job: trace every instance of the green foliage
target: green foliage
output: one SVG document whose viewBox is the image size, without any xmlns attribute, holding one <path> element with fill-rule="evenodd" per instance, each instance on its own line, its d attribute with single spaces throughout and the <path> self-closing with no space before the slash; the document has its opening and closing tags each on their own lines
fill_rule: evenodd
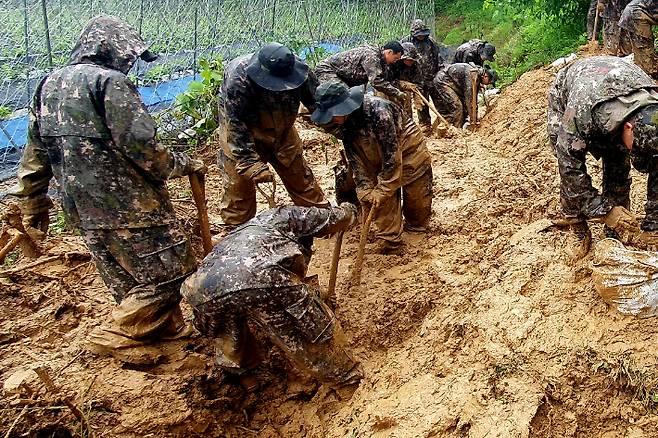
<svg viewBox="0 0 658 438">
<path fill-rule="evenodd" d="M 59 235 L 66 231 L 68 227 L 65 215 L 61 210 L 57 215 L 57 218 L 55 222 L 50 224 L 49 229 L 50 234 L 55 235 Z"/>
<path fill-rule="evenodd" d="M 437 0 L 437 10 L 441 14 L 437 21 L 437 36 L 448 45 L 456 45 L 474 38 L 486 39 L 497 47 L 497 62 L 493 64 L 501 79 L 500 84 L 505 85 L 515 80 L 522 74 L 531 69 L 551 62 L 574 51 L 587 41 L 584 34 L 588 0 L 469 0 L 447 1 Z"/>
<path fill-rule="evenodd" d="M 0 120 L 3 119 L 7 118 L 12 114 L 12 110 L 9 108 L 4 106 L 0 106 Z"/>
<path fill-rule="evenodd" d="M 187 91 L 179 95 L 176 100 L 176 114 L 179 119 L 188 117 L 192 119 L 194 123 L 192 127 L 196 134 L 198 140 L 202 140 L 207 138 L 214 132 L 218 125 L 218 96 L 222 82 L 224 66 L 221 58 L 211 60 L 203 59 L 199 61 L 201 81 L 194 81 L 189 84 Z"/>
</svg>

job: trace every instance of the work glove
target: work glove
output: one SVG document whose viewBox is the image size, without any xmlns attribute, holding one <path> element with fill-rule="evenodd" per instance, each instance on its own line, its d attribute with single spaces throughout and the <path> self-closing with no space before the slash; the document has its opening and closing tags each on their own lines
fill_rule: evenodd
<svg viewBox="0 0 658 438">
<path fill-rule="evenodd" d="M 34 214 L 28 214 L 23 217 L 23 224 L 26 229 L 33 228 L 38 230 L 44 233 L 47 233 L 49 226 L 49 211 L 44 211 Z"/>
<path fill-rule="evenodd" d="M 252 181 L 256 184 L 271 182 L 275 179 L 273 175 L 269 169 L 266 168 L 252 176 Z"/>
<path fill-rule="evenodd" d="M 639 230 L 639 225 L 634 215 L 627 209 L 621 206 L 615 206 L 606 215 L 601 218 L 603 223 L 613 230 L 622 233 L 626 231 L 632 231 Z"/>
<path fill-rule="evenodd" d="M 400 89 L 404 92 L 412 92 L 418 91 L 418 87 L 414 84 L 410 82 L 406 81 L 401 81 L 399 82 L 400 86 Z"/>
<path fill-rule="evenodd" d="M 658 251 L 658 231 L 644 231 L 638 234 L 634 245 L 641 249 L 649 251 Z"/>
<path fill-rule="evenodd" d="M 369 204 L 373 207 L 371 208 L 378 209 L 382 203 L 383 204 L 387 197 L 382 191 L 376 187 L 371 190 L 363 195 L 359 200 L 363 203 Z"/>
<path fill-rule="evenodd" d="M 193 174 L 194 173 L 205 175 L 207 172 L 207 167 L 203 161 L 202 160 L 192 159 L 190 162 L 190 166 Z"/>
</svg>

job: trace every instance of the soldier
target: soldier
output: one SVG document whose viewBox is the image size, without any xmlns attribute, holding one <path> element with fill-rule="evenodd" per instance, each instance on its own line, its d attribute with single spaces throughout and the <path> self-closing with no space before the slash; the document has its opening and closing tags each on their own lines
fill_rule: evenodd
<svg viewBox="0 0 658 438">
<path fill-rule="evenodd" d="M 420 57 L 418 52 L 413 44 L 405 41 L 402 45 L 404 49 L 404 53 L 399 61 L 390 66 L 389 70 L 391 81 L 399 88 L 405 91 L 414 91 L 411 89 L 418 89 L 417 86 L 422 83 L 420 69 Z M 402 106 L 404 111 L 404 115 L 408 117 L 412 117 L 412 102 L 413 94 L 408 94 Z"/>
<path fill-rule="evenodd" d="M 449 66 L 439 71 L 434 80 L 434 85 L 437 97 L 437 109 L 446 120 L 454 126 L 462 128 L 468 115 L 471 119 L 471 124 L 476 123 L 477 105 L 476 92 L 483 85 L 495 84 L 497 77 L 496 72 L 487 66 L 483 67 L 478 67 L 472 64 L 458 63 Z"/>
<path fill-rule="evenodd" d="M 563 214 L 577 223 L 580 231 L 586 227 L 586 220 L 592 219 L 606 223 L 606 236 L 617 237 L 619 232 L 627 241 L 637 225 L 634 216 L 629 212 L 631 180 L 629 176 L 631 161 L 638 171 L 648 174 L 646 215 L 640 227 L 647 232 L 641 235 L 643 241 L 658 243 L 658 189 L 658 161 L 654 158 L 658 148 L 658 85 L 638 67 L 619 58 L 608 56 L 598 56 L 579 60 L 559 72 L 549 92 L 548 127 L 549 137 L 557 157 L 561 180 L 560 199 Z M 586 156 L 588 152 L 598 159 L 603 159 L 603 191 L 600 195 L 593 186 L 586 168 Z"/>
<path fill-rule="evenodd" d="M 369 84 L 377 91 L 381 92 L 390 100 L 403 103 L 406 96 L 404 92 L 394 86 L 388 78 L 387 67 L 397 62 L 401 57 L 404 51 L 400 43 L 392 41 L 380 48 L 370 45 L 366 45 L 332 55 L 318 64 L 315 70 L 318 80 L 322 83 L 334 80 L 340 80 L 349 87 Z"/>
<path fill-rule="evenodd" d="M 604 46 L 607 52 L 612 55 L 617 55 L 619 50 L 620 38 L 620 31 L 619 22 L 622 12 L 631 0 L 601 0 L 598 2 L 604 4 L 598 6 L 599 10 L 602 10 L 601 16 L 603 23 L 603 34 Z"/>
<path fill-rule="evenodd" d="M 401 40 L 405 52 L 407 51 L 405 43 L 412 43 L 417 50 L 419 59 L 417 68 L 419 73 L 418 77 L 415 81 L 411 81 L 418 85 L 420 91 L 426 99 L 434 98 L 434 89 L 432 85 L 433 80 L 444 60 L 440 54 L 438 45 L 430 35 L 430 30 L 421 19 L 415 19 L 411 25 L 411 34 Z M 427 128 L 431 123 L 431 119 L 428 106 L 420 104 L 417 112 L 419 122 L 422 128 Z"/>
<path fill-rule="evenodd" d="M 619 24 L 621 29 L 620 40 L 620 54 L 623 56 L 634 53 L 634 62 L 649 74 L 658 80 L 658 56 L 655 49 L 652 27 L 658 25 L 658 0 L 632 0 L 623 11 Z"/>
<path fill-rule="evenodd" d="M 310 119 L 324 127 L 335 126 L 342 141 L 354 179 L 359 200 L 368 208 L 375 208 L 373 220 L 377 227 L 378 251 L 382 253 L 393 253 L 401 250 L 403 229 L 402 212 L 406 221 L 406 228 L 410 231 L 424 231 L 431 215 L 432 187 L 432 175 L 431 160 L 422 132 L 411 118 L 404 118 L 399 107 L 384 99 L 368 95 L 364 96 L 362 87 L 347 88 L 342 82 L 330 82 L 321 84 L 316 93 L 317 106 Z"/>
<path fill-rule="evenodd" d="M 331 310 L 321 301 L 319 290 L 305 277 L 312 252 L 313 238 L 326 236 L 352 227 L 356 221 L 356 209 L 353 205 L 345 203 L 338 207 L 321 208 L 289 206 L 268 210 L 231 232 L 217 244 L 201 265 L 198 271 L 183 283 L 182 292 L 192 307 L 195 317 L 194 324 L 202 334 L 215 338 L 217 364 L 230 374 L 238 375 L 242 384 L 250 388 L 257 386 L 253 370 L 261 361 L 256 340 L 249 328 L 249 324 L 256 326 L 298 366 L 311 372 L 317 379 L 334 387 L 344 387 L 357 385 L 362 377 L 361 366 L 345 351 L 341 328 Z"/>
<path fill-rule="evenodd" d="M 48 226 L 48 212 L 52 204 L 47 194 L 50 179 L 54 176 L 58 183 L 62 207 L 69 223 L 80 230 L 103 280 L 118 304 L 109 323 L 96 329 L 91 336 L 91 350 L 99 353 L 108 353 L 127 360 L 126 351 L 157 340 L 182 335 L 184 325 L 180 308 L 180 284 L 196 267 L 188 238 L 178 225 L 165 180 L 205 170 L 203 163 L 184 154 L 171 151 L 156 141 L 156 127 L 133 83 L 125 76 L 137 59 L 152 61 L 155 57 L 137 32 L 120 20 L 109 16 L 98 16 L 87 24 L 74 48 L 68 65 L 47 75 L 37 86 L 30 112 L 28 142 L 18 170 L 18 186 L 12 193 L 19 197 L 27 225 L 45 230 Z M 139 363 L 142 355 L 130 356 Z M 145 361 L 151 357 L 145 349 Z"/>
<path fill-rule="evenodd" d="M 306 64 L 298 58 L 287 48 L 278 43 L 270 43 L 262 48 L 258 53 L 245 55 L 232 60 L 226 67 L 220 97 L 220 124 L 226 132 L 226 141 L 218 155 L 219 166 L 223 175 L 224 193 L 222 199 L 220 213 L 226 225 L 240 225 L 256 215 L 256 184 L 273 181 L 273 176 L 267 164 L 271 163 L 283 183 L 295 205 L 324 207 L 328 206 L 323 193 L 303 155 L 301 140 L 294 125 L 301 101 L 311 112 L 314 108 L 313 94 L 317 85 L 317 80 Z"/>
<path fill-rule="evenodd" d="M 473 63 L 479 66 L 483 66 L 486 61 L 494 62 L 495 60 L 496 47 L 488 42 L 477 39 L 473 39 L 459 46 L 456 50 L 454 57 L 453 63 Z"/>
</svg>

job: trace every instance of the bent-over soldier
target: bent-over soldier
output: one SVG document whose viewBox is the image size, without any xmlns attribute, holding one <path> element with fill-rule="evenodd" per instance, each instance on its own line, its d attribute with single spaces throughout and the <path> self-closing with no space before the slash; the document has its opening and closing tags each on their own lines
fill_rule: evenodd
<svg viewBox="0 0 658 438">
<path fill-rule="evenodd" d="M 473 63 L 479 66 L 483 66 L 486 61 L 493 62 L 495 59 L 496 47 L 489 42 L 477 39 L 473 39 L 461 45 L 456 49 L 453 61 L 453 63 Z"/>
</svg>

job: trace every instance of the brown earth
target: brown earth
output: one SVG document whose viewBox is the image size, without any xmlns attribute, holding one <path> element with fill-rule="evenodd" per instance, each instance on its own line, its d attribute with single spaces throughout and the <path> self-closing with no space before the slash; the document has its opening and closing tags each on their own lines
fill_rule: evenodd
<svg viewBox="0 0 658 438">
<path fill-rule="evenodd" d="M 166 363 L 147 369 L 128 367 L 111 358 L 98 358 L 84 351 L 85 336 L 111 313 L 111 301 L 78 237 L 69 232 L 48 237 L 49 251 L 38 267 L 21 258 L 0 275 L 0 381 L 6 386 L 23 371 L 25 385 L 1 396 L 0 436 L 47 436 L 166 436 L 289 437 L 658 437 L 657 347 L 658 325 L 655 319 L 634 319 L 610 310 L 594 290 L 590 277 L 591 253 L 579 261 L 573 257 L 578 242 L 569 230 L 551 229 L 537 233 L 528 225 L 556 211 L 558 188 L 556 165 L 545 134 L 545 95 L 553 73 L 543 69 L 527 73 L 499 97 L 477 133 L 450 132 L 452 138 L 430 141 L 434 173 L 434 213 L 428 234 L 405 234 L 406 250 L 402 256 L 366 255 L 361 288 L 348 288 L 347 275 L 356 253 L 358 229 L 347 233 L 340 266 L 338 315 L 356 357 L 362 362 L 367 376 L 350 400 L 295 373 L 274 348 L 259 375 L 264 387 L 249 395 L 214 369 L 210 343 L 199 338 L 170 345 Z M 303 125 L 302 130 L 308 158 L 329 197 L 333 197 L 331 164 L 337 157 L 337 147 L 328 136 Z M 178 211 L 192 233 L 195 227 L 194 208 L 184 181 L 171 183 Z M 317 240 L 311 269 L 326 286 L 333 240 Z M 212 220 L 218 224 L 219 180 L 212 165 L 207 189 Z M 633 185 L 634 210 L 642 213 L 643 181 Z M 56 388 L 50 390 L 30 369 L 41 366 L 52 379 Z M 594 240 L 602 237 L 600 226 L 594 226 Z M 290 202 L 280 188 L 278 202 Z M 593 161 L 589 167 L 598 175 L 601 168 Z"/>
</svg>

